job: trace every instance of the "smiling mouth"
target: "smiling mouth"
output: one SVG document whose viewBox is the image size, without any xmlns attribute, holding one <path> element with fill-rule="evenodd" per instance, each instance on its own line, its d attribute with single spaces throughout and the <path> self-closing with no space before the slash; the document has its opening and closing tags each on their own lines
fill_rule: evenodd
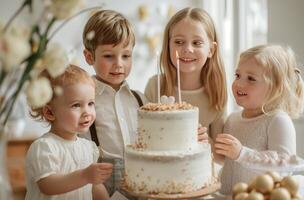
<svg viewBox="0 0 304 200">
<path fill-rule="evenodd" d="M 90 125 L 90 121 L 86 121 L 79 124 L 82 126 L 89 126 Z"/>
<path fill-rule="evenodd" d="M 180 61 L 187 63 L 187 62 L 191 62 L 196 61 L 196 59 L 190 58 L 179 58 Z"/>
<path fill-rule="evenodd" d="M 240 91 L 237 91 L 237 95 L 240 96 L 246 96 L 247 94 L 248 93 L 244 93 Z"/>
</svg>

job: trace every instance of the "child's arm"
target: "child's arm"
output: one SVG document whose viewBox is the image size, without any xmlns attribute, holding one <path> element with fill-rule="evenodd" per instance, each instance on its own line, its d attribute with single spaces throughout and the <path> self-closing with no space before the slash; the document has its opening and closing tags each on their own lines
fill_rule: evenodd
<svg viewBox="0 0 304 200">
<path fill-rule="evenodd" d="M 209 138 L 207 133 L 207 129 L 206 127 L 202 127 L 199 123 L 198 132 L 198 141 L 201 142 L 208 142 Z"/>
<path fill-rule="evenodd" d="M 223 165 L 225 160 L 225 156 L 220 154 L 216 152 L 215 144 L 216 144 L 213 140 L 213 139 L 209 137 L 208 139 L 211 146 L 211 149 L 213 154 L 214 160 L 217 164 L 222 165 Z"/>
<path fill-rule="evenodd" d="M 112 172 L 112 164 L 106 163 L 95 163 L 84 169 L 78 170 L 68 174 L 54 174 L 41 179 L 37 182 L 41 192 L 47 195 L 55 195 L 69 192 L 79 188 L 89 183 L 94 184 L 99 184 L 104 182 L 108 178 L 109 178 Z"/>
<path fill-rule="evenodd" d="M 92 192 L 92 194 L 93 200 L 106 200 L 110 199 L 109 195 L 104 185 L 105 184 L 100 184 L 96 185 L 93 185 Z"/>
<path fill-rule="evenodd" d="M 215 152 L 215 150 L 214 143 L 211 137 L 209 137 L 206 131 L 208 130 L 206 129 L 208 128 L 199 126 L 198 131 L 198 141 L 201 142 L 209 142 L 211 146 L 213 155 L 214 157 L 214 161 L 218 164 L 222 165 L 224 164 L 225 156 L 220 155 Z"/>
<path fill-rule="evenodd" d="M 223 133 L 220 134 L 219 133 L 216 139 L 216 143 L 214 145 L 215 150 L 216 154 L 222 155 L 231 159 L 234 160 L 238 159 L 240 155 L 242 147 L 242 145 L 238 139 L 233 136 L 229 134 Z"/>
<path fill-rule="evenodd" d="M 284 157 L 284 155 L 292 155 L 296 153 L 296 135 L 293 123 L 288 116 L 283 114 L 277 116 L 269 123 L 267 131 L 264 138 L 267 142 L 267 149 L 260 151 L 247 147 L 242 145 L 238 139 L 233 136 L 229 134 L 218 134 L 216 141 L 215 148 L 217 153 L 225 156 L 233 160 L 237 160 L 239 162 L 245 161 L 252 158 L 260 158 L 265 161 L 270 160 L 276 161 L 276 160 L 280 159 L 280 155 Z M 250 134 L 255 134 L 254 132 Z"/>
</svg>

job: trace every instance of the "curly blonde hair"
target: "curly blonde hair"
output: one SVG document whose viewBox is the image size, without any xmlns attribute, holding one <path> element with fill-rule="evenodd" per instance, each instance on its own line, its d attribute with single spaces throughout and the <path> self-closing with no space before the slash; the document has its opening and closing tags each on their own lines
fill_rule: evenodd
<svg viewBox="0 0 304 200">
<path fill-rule="evenodd" d="M 285 47 L 278 45 L 262 45 L 256 46 L 247 50 L 240 54 L 239 62 L 250 58 L 254 58 L 264 70 L 264 78 L 269 87 L 269 91 L 268 92 L 262 109 L 265 114 L 272 114 L 278 110 L 282 110 L 286 112 L 292 118 L 297 118 L 303 110 L 304 87 L 303 82 L 300 71 L 297 67 L 296 59 L 294 53 L 290 47 Z"/>
<path fill-rule="evenodd" d="M 53 91 L 53 95 L 52 99 L 48 102 L 46 106 L 49 105 L 56 96 L 55 88 L 59 86 L 60 87 L 71 85 L 78 83 L 86 83 L 91 84 L 95 89 L 95 82 L 94 80 L 86 71 L 79 67 L 75 65 L 70 64 L 66 69 L 64 73 L 59 76 L 55 78 L 51 77 L 47 70 L 42 71 L 39 77 L 45 77 L 50 81 Z M 50 123 L 44 116 L 43 111 L 44 107 L 36 108 L 31 107 L 30 113 L 31 117 L 39 121 L 45 121 L 49 123 Z"/>
</svg>

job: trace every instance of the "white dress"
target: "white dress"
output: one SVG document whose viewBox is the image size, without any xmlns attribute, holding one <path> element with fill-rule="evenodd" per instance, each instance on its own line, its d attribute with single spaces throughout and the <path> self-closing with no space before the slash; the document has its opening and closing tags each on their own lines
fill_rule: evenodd
<svg viewBox="0 0 304 200">
<path fill-rule="evenodd" d="M 97 162 L 99 155 L 98 149 L 94 143 L 83 138 L 78 138 L 74 141 L 66 140 L 52 133 L 46 133 L 32 144 L 29 149 L 27 154 L 25 167 L 26 177 L 26 188 L 27 186 L 26 200 L 72 200 L 83 200 L 92 199 L 92 185 L 88 184 L 76 190 L 66 193 L 58 195 L 46 195 L 40 192 L 37 182 L 41 179 L 53 174 L 59 173 L 63 174 L 72 172 L 76 170 L 82 169 L 87 167 L 94 162 Z"/>
<path fill-rule="evenodd" d="M 265 154 L 269 157 L 270 156 L 269 151 L 274 151 L 278 153 L 285 153 L 289 155 L 296 154 L 296 132 L 292 121 L 288 115 L 282 110 L 271 116 L 264 114 L 254 118 L 243 118 L 241 112 L 232 113 L 229 117 L 224 127 L 224 132 L 232 135 L 238 139 L 242 143 L 243 147 L 239 157 L 236 161 L 226 158 L 222 172 L 221 179 L 222 186 L 221 193 L 226 194 L 231 194 L 233 185 L 239 182 L 245 182 L 249 183 L 257 174 L 250 170 L 244 167 L 240 163 L 249 155 L 251 156 Z"/>
</svg>

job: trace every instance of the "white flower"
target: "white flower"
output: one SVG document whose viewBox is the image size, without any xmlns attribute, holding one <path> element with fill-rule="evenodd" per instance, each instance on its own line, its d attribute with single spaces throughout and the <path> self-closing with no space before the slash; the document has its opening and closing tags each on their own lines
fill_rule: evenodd
<svg viewBox="0 0 304 200">
<path fill-rule="evenodd" d="M 53 0 L 51 1 L 50 10 L 54 17 L 55 17 L 60 20 L 61 19 L 65 19 L 71 16 L 77 12 L 84 4 L 84 0 Z"/>
<path fill-rule="evenodd" d="M 50 82 L 47 78 L 43 77 L 41 77 L 39 78 L 34 80 L 27 86 L 26 93 L 28 102 L 31 107 L 37 108 L 41 107 L 45 105 L 52 99 L 53 93 L 52 88 Z"/>
<path fill-rule="evenodd" d="M 93 40 L 95 36 L 95 31 L 91 30 L 93 31 L 91 31 L 86 35 L 86 39 L 89 40 Z"/>
<path fill-rule="evenodd" d="M 28 41 L 28 37 L 27 30 L 26 30 L 19 26 L 17 29 L 17 27 L 13 27 L 9 30 L 3 34 L 0 34 L 0 60 L 6 72 L 10 71 L 13 67 L 15 67 L 21 63 L 27 56 L 29 56 L 31 49 L 30 45 Z M 1 33 L 3 29 L 0 29 Z"/>
<path fill-rule="evenodd" d="M 58 43 L 54 43 L 53 45 L 48 48 L 44 55 L 42 60 L 43 64 L 51 76 L 52 77 L 54 78 L 62 74 L 65 70 L 68 65 L 68 59 L 67 55 L 65 51 Z"/>
</svg>

